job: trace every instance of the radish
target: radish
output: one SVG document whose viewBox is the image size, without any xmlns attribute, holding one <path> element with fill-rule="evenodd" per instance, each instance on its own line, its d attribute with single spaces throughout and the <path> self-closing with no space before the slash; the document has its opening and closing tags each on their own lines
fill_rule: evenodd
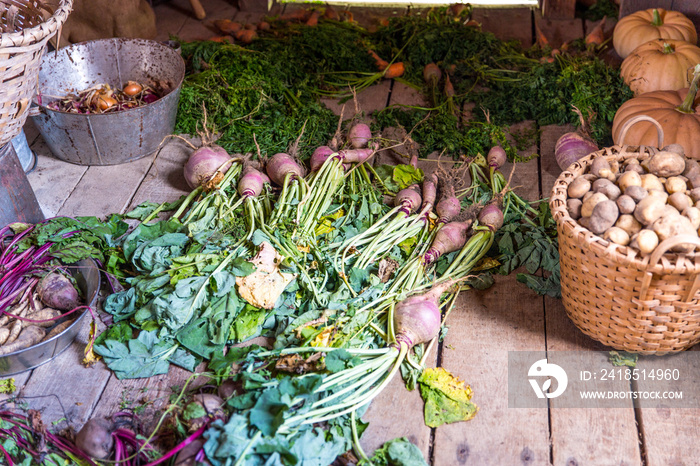
<svg viewBox="0 0 700 466">
<path fill-rule="evenodd" d="M 488 227 L 493 233 L 497 230 L 503 225 L 504 221 L 504 215 L 501 209 L 494 203 L 492 203 L 483 208 L 480 212 L 478 216 L 479 224 Z"/>
<path fill-rule="evenodd" d="M 302 166 L 291 156 L 285 153 L 277 153 L 269 159 L 266 165 L 267 174 L 272 181 L 279 186 L 283 186 L 285 182 L 285 178 L 289 175 L 291 179 L 302 178 L 305 174 Z"/>
<path fill-rule="evenodd" d="M 184 167 L 184 177 L 189 187 L 193 189 L 204 184 L 218 173 L 225 173 L 228 169 L 233 160 L 223 148 L 217 145 L 211 145 L 203 146 L 195 150 L 190 156 Z"/>
<path fill-rule="evenodd" d="M 423 200 L 422 209 L 424 209 L 428 206 L 432 207 L 435 203 L 437 192 L 438 179 L 436 174 L 432 173 L 424 178 L 422 189 L 422 194 Z M 429 211 L 425 213 L 426 217 L 429 213 Z"/>
<path fill-rule="evenodd" d="M 399 211 L 407 215 L 416 210 L 421 204 L 422 198 L 416 189 L 418 185 L 413 185 L 398 192 L 394 200 L 394 206 L 400 207 Z"/>
<path fill-rule="evenodd" d="M 374 149 L 370 148 L 363 149 L 345 150 L 338 151 L 343 161 L 347 163 L 362 163 L 369 159 L 374 153 Z"/>
<path fill-rule="evenodd" d="M 430 291 L 420 295 L 415 295 L 397 303 L 394 312 L 394 323 L 396 330 L 396 341 L 398 346 L 404 346 L 409 349 L 418 344 L 428 342 L 437 336 L 440 330 L 441 316 L 439 303 L 441 295 L 448 289 L 454 285 L 456 281 L 450 280 L 433 287 Z"/>
<path fill-rule="evenodd" d="M 456 251 L 462 248 L 466 242 L 468 233 L 472 224 L 471 220 L 466 222 L 451 222 L 446 224 L 437 232 L 429 250 L 424 255 L 423 259 L 424 265 L 428 265 L 434 262 L 445 254 Z"/>
<path fill-rule="evenodd" d="M 244 170 L 243 175 L 240 179 L 237 186 L 238 193 L 244 198 L 251 197 L 256 197 L 260 195 L 263 189 L 265 183 L 269 183 L 270 179 L 265 174 L 254 168 L 250 167 Z"/>
<path fill-rule="evenodd" d="M 317 172 L 323 164 L 335 151 L 328 146 L 320 146 L 315 150 L 310 159 L 310 168 L 311 172 Z"/>
<path fill-rule="evenodd" d="M 506 151 L 499 145 L 498 145 L 491 148 L 488 153 L 487 158 L 487 162 L 490 168 L 497 170 L 503 166 L 507 160 Z"/>
<path fill-rule="evenodd" d="M 371 129 L 367 124 L 361 123 L 357 123 L 349 130 L 348 135 L 348 139 L 351 145 L 355 149 L 360 149 L 366 147 L 368 143 L 372 137 Z"/>
<path fill-rule="evenodd" d="M 559 138 L 555 146 L 555 158 L 559 166 L 562 170 L 566 170 L 569 166 L 581 158 L 589 154 L 598 150 L 597 144 L 590 138 L 588 130 L 588 123 L 584 118 L 582 112 L 574 106 L 574 111 L 579 115 L 580 127 L 576 132 L 572 132 L 566 133 Z"/>
</svg>

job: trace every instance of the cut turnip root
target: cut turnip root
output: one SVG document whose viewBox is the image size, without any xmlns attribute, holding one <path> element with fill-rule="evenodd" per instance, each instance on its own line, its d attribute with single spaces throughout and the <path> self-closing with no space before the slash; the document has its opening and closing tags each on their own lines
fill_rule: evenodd
<svg viewBox="0 0 700 466">
<path fill-rule="evenodd" d="M 280 272 L 279 265 L 283 259 L 277 252 L 271 244 L 267 242 L 262 242 L 258 254 L 250 261 L 255 265 L 257 270 L 251 274 L 244 277 L 235 277 L 239 295 L 246 301 L 254 306 L 265 309 L 273 309 L 277 300 L 287 286 L 296 276 L 295 274 Z"/>
</svg>

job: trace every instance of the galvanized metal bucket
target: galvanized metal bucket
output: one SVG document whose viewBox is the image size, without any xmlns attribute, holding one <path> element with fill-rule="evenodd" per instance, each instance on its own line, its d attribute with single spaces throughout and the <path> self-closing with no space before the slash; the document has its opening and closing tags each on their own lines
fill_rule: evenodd
<svg viewBox="0 0 700 466">
<path fill-rule="evenodd" d="M 8 376 L 29 370 L 48 362 L 58 356 L 70 346 L 77 336 L 80 330 L 87 311 L 83 311 L 81 315 L 65 330 L 49 339 L 31 347 L 8 354 L 0 358 L 0 376 Z M 100 272 L 95 262 L 91 259 L 86 259 L 68 267 L 82 293 L 85 298 L 86 305 L 94 308 L 100 291 Z M 63 321 L 58 319 L 57 324 Z"/>
<path fill-rule="evenodd" d="M 165 136 L 171 134 L 174 128 L 180 90 L 185 75 L 185 65 L 181 55 L 171 48 L 156 41 L 137 39 L 114 38 L 80 43 L 44 55 L 39 75 L 38 93 L 31 113 L 37 126 L 53 153 L 58 159 L 81 165 L 115 165 L 139 159 L 155 152 Z M 108 84 L 113 87 L 123 87 L 129 80 L 150 84 L 158 83 L 170 92 L 154 103 L 133 109 L 103 114 L 78 114 L 56 111 L 45 107 L 49 102 L 100 84 Z"/>
<path fill-rule="evenodd" d="M 16 222 L 37 223 L 44 220 L 44 216 L 23 168 L 16 154 L 12 144 L 9 142 L 0 148 L 0 227 Z"/>
</svg>

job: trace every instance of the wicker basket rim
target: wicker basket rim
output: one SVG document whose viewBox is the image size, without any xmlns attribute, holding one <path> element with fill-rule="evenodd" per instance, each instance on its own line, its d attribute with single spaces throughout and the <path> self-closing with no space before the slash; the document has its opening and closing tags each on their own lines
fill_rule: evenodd
<svg viewBox="0 0 700 466">
<path fill-rule="evenodd" d="M 72 10 L 73 0 L 60 0 L 60 5 L 54 12 L 45 22 L 33 27 L 24 29 L 20 31 L 11 33 L 0 34 L 0 48 L 17 47 L 31 45 L 41 41 L 54 34 L 63 24 Z"/>
<path fill-rule="evenodd" d="M 633 248 L 612 243 L 595 234 L 578 224 L 569 214 L 566 206 L 568 185 L 578 176 L 582 175 L 595 158 L 605 156 L 612 160 L 621 161 L 631 158 L 635 158 L 643 160 L 654 154 L 658 149 L 646 146 L 615 146 L 604 148 L 580 159 L 562 172 L 556 180 L 550 198 L 550 208 L 554 219 L 565 234 L 577 240 L 581 246 L 590 249 L 598 256 L 604 256 L 616 263 L 637 268 L 638 270 L 663 275 L 684 274 L 688 273 L 695 274 L 700 273 L 700 254 L 696 253 L 687 254 L 665 253 L 655 265 L 649 264 L 651 254 L 645 256 Z"/>
</svg>

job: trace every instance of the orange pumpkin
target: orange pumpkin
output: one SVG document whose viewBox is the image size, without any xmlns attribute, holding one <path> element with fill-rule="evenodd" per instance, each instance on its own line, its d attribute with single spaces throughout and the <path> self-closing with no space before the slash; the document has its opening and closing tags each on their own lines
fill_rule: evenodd
<svg viewBox="0 0 700 466">
<path fill-rule="evenodd" d="M 693 78 L 689 89 L 683 89 L 675 91 L 653 91 L 633 98 L 624 103 L 618 110 L 613 121 L 612 133 L 615 144 L 642 145 L 658 147 L 657 132 L 652 123 L 644 121 L 638 123 L 631 127 L 627 133 L 624 141 L 620 141 L 621 131 L 627 121 L 639 115 L 647 115 L 658 121 L 663 128 L 665 145 L 676 143 L 684 147 L 686 156 L 700 160 L 700 99 L 697 95 L 700 78 L 700 64 L 695 67 Z"/>
<path fill-rule="evenodd" d="M 613 46 L 620 57 L 625 58 L 637 47 L 651 40 L 659 38 L 682 40 L 696 45 L 698 39 L 696 30 L 691 20 L 680 12 L 668 11 L 660 8 L 639 11 L 622 18 L 616 24 L 613 35 Z"/>
<path fill-rule="evenodd" d="M 658 90 L 676 90 L 688 87 L 689 83 L 689 72 L 696 64 L 700 63 L 700 47 L 682 41 L 670 39 L 655 39 L 639 46 L 624 60 L 621 66 L 621 75 L 624 81 L 636 95 Z"/>
</svg>

